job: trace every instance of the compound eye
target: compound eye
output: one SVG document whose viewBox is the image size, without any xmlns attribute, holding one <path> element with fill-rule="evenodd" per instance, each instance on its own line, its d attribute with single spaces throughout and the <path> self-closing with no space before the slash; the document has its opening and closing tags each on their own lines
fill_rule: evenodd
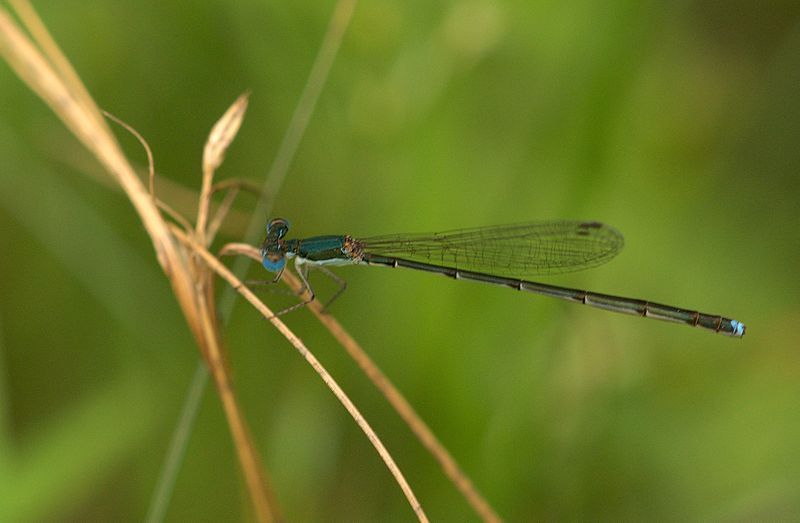
<svg viewBox="0 0 800 523">
<path fill-rule="evenodd" d="M 269 239 L 276 240 L 283 238 L 287 233 L 289 229 L 289 223 L 286 219 L 280 218 L 274 218 L 268 222 L 266 229 L 267 235 Z"/>
<path fill-rule="evenodd" d="M 269 271 L 275 273 L 282 271 L 285 265 L 286 261 L 285 257 L 281 254 L 277 253 L 268 253 L 263 259 L 262 263 L 265 268 Z"/>
</svg>

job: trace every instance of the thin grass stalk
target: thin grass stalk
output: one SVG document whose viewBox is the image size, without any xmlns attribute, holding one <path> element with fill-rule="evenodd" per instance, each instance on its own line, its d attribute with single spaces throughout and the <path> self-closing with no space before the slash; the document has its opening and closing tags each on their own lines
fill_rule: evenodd
<svg viewBox="0 0 800 523">
<path fill-rule="evenodd" d="M 271 198 L 276 194 L 283 181 L 321 93 L 346 30 L 349 25 L 356 4 L 356 0 L 339 0 L 335 6 L 329 25 L 313 64 L 312 68 L 273 163 L 264 181 L 261 192 Z M 262 221 L 273 201 L 263 198 L 258 201 L 245 235 L 246 240 L 253 241 L 263 225 Z M 226 288 L 220 304 L 221 315 L 225 318 L 233 306 L 235 293 Z M 181 417 L 193 418 L 189 413 L 199 408 L 199 395 L 189 395 L 184 403 Z M 160 499 L 166 495 L 162 490 L 172 490 L 172 485 L 166 481 L 159 481 L 160 490 L 156 492 L 154 499 Z M 233 272 L 240 275 L 244 270 L 244 264 L 238 261 L 234 264 Z M 209 212 L 198 209 L 198 219 L 204 213 Z M 185 448 L 185 445 L 175 444 L 174 448 Z M 201 374 L 205 371 L 201 366 L 197 374 Z M 212 185 L 210 192 L 215 191 Z"/>
<path fill-rule="evenodd" d="M 175 226 L 173 226 L 173 234 L 186 244 L 194 252 L 201 257 L 208 267 L 229 283 L 231 287 L 241 294 L 248 302 L 284 336 L 309 364 L 314 369 L 360 427 L 379 454 L 401 488 L 412 508 L 420 521 L 428 521 L 426 516 L 413 491 L 402 473 L 380 439 L 352 401 L 319 361 L 296 334 L 284 323 L 240 280 L 216 257 L 193 239 Z"/>
<path fill-rule="evenodd" d="M 444 472 L 472 508 L 484 521 L 495 523 L 502 521 L 500 517 L 490 504 L 480 493 L 471 480 L 399 390 L 374 362 L 359 344 L 333 316 L 323 311 L 322 303 L 315 300 L 306 305 L 317 318 L 343 347 L 404 421 L 431 455 L 438 461 Z M 236 254 L 245 256 L 260 262 L 261 256 L 257 248 L 246 244 L 230 243 L 223 248 L 222 254 Z M 304 291 L 304 295 L 308 297 L 308 291 L 297 277 L 289 271 L 284 271 L 281 277 L 294 294 Z"/>
<path fill-rule="evenodd" d="M 26 84 L 42 98 L 73 133 L 95 156 L 120 185 L 139 215 L 144 227 L 151 238 L 157 258 L 169 280 L 182 311 L 203 355 L 211 367 L 217 384 L 230 385 L 230 379 L 223 361 L 218 328 L 213 313 L 197 284 L 197 267 L 191 263 L 190 252 L 175 240 L 166 221 L 161 216 L 150 193 L 146 189 L 125 157 L 93 100 L 28 3 L 21 0 L 16 0 L 14 4 L 22 21 L 28 26 L 40 46 L 47 54 L 43 55 L 14 22 L 5 9 L 0 8 L 0 52 Z M 233 388 L 227 385 L 220 393 L 233 436 L 257 519 L 265 522 L 274 521 L 277 513 L 260 472 L 262 467 L 235 399 Z"/>
</svg>

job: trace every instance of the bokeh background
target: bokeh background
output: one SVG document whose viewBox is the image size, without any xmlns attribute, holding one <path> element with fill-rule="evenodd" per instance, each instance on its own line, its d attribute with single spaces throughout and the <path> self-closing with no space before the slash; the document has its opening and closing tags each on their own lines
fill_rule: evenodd
<svg viewBox="0 0 800 523">
<path fill-rule="evenodd" d="M 735 317 L 749 326 L 742 340 L 410 271 L 352 267 L 337 271 L 350 285 L 332 310 L 416 407 L 500 514 L 511 521 L 550 519 L 752 520 L 800 518 L 800 145 L 800 5 L 796 2 L 532 2 L 372 0 L 360 2 L 286 181 L 274 197 L 274 214 L 292 219 L 292 234 L 419 232 L 538 219 L 592 219 L 612 224 L 626 235 L 626 248 L 613 262 L 591 271 L 550 278 L 548 282 L 649 299 Z M 101 170 L 42 102 L 3 64 L 0 68 L 0 512 L 3 520 L 142 520 L 148 512 L 170 439 L 198 363 L 198 352 L 130 202 L 103 181 Z M 193 216 L 203 142 L 213 122 L 246 89 L 252 90 L 249 114 L 218 175 L 263 181 L 276 153 L 332 14 L 335 2 L 144 2 L 41 2 L 38 11 L 100 105 L 140 130 L 154 150 L 162 197 Z M 370 444 L 312 370 L 270 326 L 239 301 L 225 330 L 239 394 L 284 513 L 290 521 L 408 521 L 414 515 Z M 467 522 L 476 518 L 428 454 L 308 311 L 298 311 L 285 318 L 352 396 L 392 452 L 432 519 Z M 218 397 L 211 387 L 204 395 L 166 516 L 167 521 L 249 520 L 252 515 Z M 226 241 L 242 239 L 254 205 L 245 195 L 226 228 Z M 146 159 L 134 140 L 119 132 L 127 152 L 142 166 Z M 274 304 L 286 304 L 286 297 L 265 295 Z M 320 292 L 333 289 L 317 276 Z"/>
</svg>

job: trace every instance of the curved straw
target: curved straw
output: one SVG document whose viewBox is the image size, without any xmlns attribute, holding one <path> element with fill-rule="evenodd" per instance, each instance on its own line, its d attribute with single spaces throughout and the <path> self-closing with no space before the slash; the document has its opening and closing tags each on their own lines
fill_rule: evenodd
<svg viewBox="0 0 800 523">
<path fill-rule="evenodd" d="M 358 343 L 332 315 L 323 312 L 323 304 L 315 300 L 306 305 L 318 319 L 344 348 L 406 423 L 423 445 L 440 464 L 446 476 L 450 479 L 479 516 L 486 522 L 498 522 L 502 520 L 488 502 L 475 487 L 470 479 L 424 421 L 386 375 L 378 367 Z M 224 246 L 221 255 L 234 254 L 245 256 L 260 262 L 262 257 L 257 249 L 249 244 L 231 243 Z M 283 271 L 282 278 L 295 294 L 307 289 L 291 271 Z"/>
<path fill-rule="evenodd" d="M 223 264 L 212 254 L 176 226 L 172 226 L 172 233 L 202 258 L 209 268 L 215 272 L 226 281 L 261 313 L 263 317 L 272 323 L 313 368 L 350 414 L 365 434 L 385 463 L 400 486 L 420 521 L 429 521 L 404 476 L 377 435 L 355 405 L 323 366 L 299 338 L 243 283 Z M 259 259 L 257 252 L 253 247 L 247 246 L 254 251 Z M 295 280 L 298 287 L 300 283 Z"/>
<path fill-rule="evenodd" d="M 41 97 L 72 132 L 99 161 L 113 179 L 123 190 L 138 214 L 152 242 L 158 261 L 169 281 L 189 327 L 214 376 L 257 520 L 267 522 L 280 519 L 275 501 L 266 485 L 264 470 L 244 418 L 239 408 L 224 357 L 217 324 L 208 270 L 193 263 L 191 254 L 173 235 L 169 224 L 163 219 L 152 197 L 121 150 L 99 110 L 67 60 L 62 54 L 29 4 L 21 0 L 15 0 L 14 4 L 20 17 L 27 25 L 38 44 L 38 48 L 16 24 L 4 9 L 0 7 L 0 52 L 24 82 Z"/>
</svg>

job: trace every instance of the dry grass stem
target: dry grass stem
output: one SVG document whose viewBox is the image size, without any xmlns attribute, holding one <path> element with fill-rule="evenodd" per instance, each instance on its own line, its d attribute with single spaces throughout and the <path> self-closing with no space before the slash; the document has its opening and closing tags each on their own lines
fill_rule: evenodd
<svg viewBox="0 0 800 523">
<path fill-rule="evenodd" d="M 43 52 L 44 57 L 48 58 L 56 72 L 64 81 L 66 85 L 70 88 L 75 99 L 79 101 L 84 110 L 90 112 L 95 120 L 110 134 L 108 127 L 100 116 L 100 111 L 69 61 L 54 40 L 31 4 L 26 0 L 9 0 L 11 5 L 40 48 Z"/>
<path fill-rule="evenodd" d="M 193 228 L 191 224 L 179 213 L 163 201 L 159 200 L 155 195 L 155 170 L 154 159 L 151 148 L 142 135 L 134 128 L 119 118 L 104 110 L 100 110 L 105 116 L 121 126 L 136 138 L 145 150 L 148 162 L 148 184 L 149 192 L 157 207 L 163 211 L 177 222 L 181 224 L 187 232 L 191 232 Z"/>
<path fill-rule="evenodd" d="M 104 115 L 125 129 L 136 138 L 145 150 L 148 161 L 148 172 L 149 190 L 151 197 L 155 198 L 155 173 L 154 160 L 151 148 L 143 136 L 130 125 L 105 110 L 101 110 Z"/>
<path fill-rule="evenodd" d="M 402 473 L 376 434 L 349 398 L 300 339 L 207 249 L 228 214 L 239 191 L 262 192 L 246 182 L 230 181 L 214 184 L 214 174 L 241 125 L 247 105 L 247 92 L 239 97 L 212 129 L 204 149 L 202 182 L 197 207 L 197 219 L 194 227 L 170 206 L 155 197 L 155 173 L 150 149 L 139 133 L 116 117 L 107 115 L 137 137 L 147 152 L 150 167 L 148 190 L 127 160 L 93 100 L 28 3 L 23 0 L 14 0 L 13 4 L 44 54 L 18 28 L 4 9 L 0 8 L 0 51 L 22 79 L 45 101 L 104 167 L 127 195 L 151 238 L 158 260 L 169 279 L 175 295 L 212 375 L 225 412 L 257 519 L 261 521 L 281 520 L 276 502 L 267 484 L 264 470 L 236 397 L 216 315 L 213 276 L 217 274 L 225 280 L 275 326 L 315 370 L 364 432 L 395 478 L 420 521 L 427 521 L 427 517 Z M 489 522 L 499 519 L 409 404 L 344 329 L 314 302 L 309 307 L 342 344 L 436 458 L 479 515 Z M 325 55 L 318 58 L 311 76 L 316 78 L 324 77 L 330 67 L 343 31 L 352 15 L 355 0 L 342 0 L 337 4 L 329 32 L 326 36 Z M 282 172 L 313 110 L 313 102 L 300 103 L 304 109 L 293 117 L 294 127 L 289 131 L 271 171 Z M 250 245 L 230 244 L 223 251 L 244 254 L 260 261 L 258 251 Z M 316 100 L 323 82 L 310 80 L 300 100 Z M 214 192 L 229 190 L 213 217 L 211 200 Z M 283 277 L 296 292 L 302 287 L 299 280 L 287 271 Z M 159 208 L 174 219 L 183 229 L 164 220 Z"/>
<path fill-rule="evenodd" d="M 371 442 L 397 481 L 420 521 L 427 521 L 427 517 L 402 473 L 377 435 L 357 408 L 324 367 L 297 336 L 242 282 L 216 257 L 191 238 L 175 227 L 173 232 L 202 258 L 209 268 L 215 272 L 226 281 L 261 313 L 263 317 L 272 323 L 314 369 L 350 414 Z M 260 262 L 260 256 L 255 248 L 245 244 L 227 244 L 219 255 L 243 254 Z M 284 276 L 289 272 L 284 270 Z"/>
<path fill-rule="evenodd" d="M 204 245 L 208 245 L 206 238 L 206 226 L 208 221 L 212 192 L 213 177 L 216 170 L 223 162 L 225 153 L 235 137 L 241 125 L 247 108 L 249 93 L 243 93 L 229 108 L 213 127 L 206 142 L 203 155 L 203 176 L 199 201 L 196 229 L 198 237 Z"/>
<path fill-rule="evenodd" d="M 0 8 L 0 52 L 24 82 L 44 100 L 64 123 L 98 160 L 121 187 L 136 210 L 152 241 L 157 258 L 169 280 L 182 311 L 203 355 L 212 371 L 225 411 L 257 520 L 267 522 L 280 519 L 274 500 L 266 484 L 262 465 L 237 402 L 224 358 L 213 302 L 213 285 L 209 285 L 211 274 L 208 269 L 191 262 L 192 253 L 173 237 L 171 228 L 161 215 L 153 199 L 122 152 L 95 103 L 28 3 L 18 0 L 13 3 L 37 42 L 39 49 L 17 26 L 5 9 Z M 217 166 L 222 157 L 216 156 Z"/>
<path fill-rule="evenodd" d="M 323 312 L 321 302 L 314 300 L 307 305 L 310 310 L 344 348 L 406 423 L 423 445 L 440 464 L 445 474 L 453 483 L 473 509 L 486 522 L 498 522 L 502 520 L 488 502 L 478 491 L 470 479 L 401 393 L 372 360 L 358 343 L 341 325 L 332 315 Z M 238 243 L 229 243 L 223 249 L 220 255 L 242 255 L 258 261 L 262 260 L 259 251 L 250 245 Z M 304 287 L 298 278 L 289 271 L 284 271 L 282 278 L 294 293 L 300 292 Z"/>
</svg>

